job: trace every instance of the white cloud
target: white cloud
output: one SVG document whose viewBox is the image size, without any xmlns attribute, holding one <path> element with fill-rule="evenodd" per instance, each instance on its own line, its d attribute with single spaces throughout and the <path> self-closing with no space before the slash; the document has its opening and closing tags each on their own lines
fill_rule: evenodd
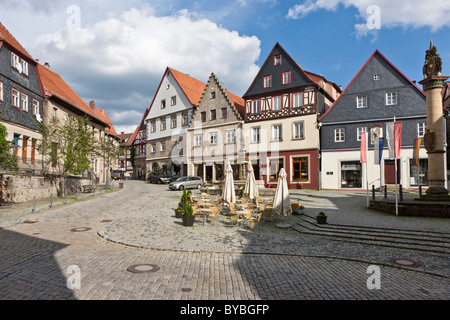
<svg viewBox="0 0 450 320">
<path fill-rule="evenodd" d="M 72 30 L 64 29 L 38 37 L 33 47 L 34 55 L 42 61 L 49 62 L 53 70 L 61 74 L 70 85 L 75 84 L 80 96 L 89 96 L 89 99 L 101 100 L 108 114 L 108 104 L 113 105 L 115 110 L 120 108 L 120 103 L 125 102 L 122 108 L 138 109 L 144 111 L 149 105 L 165 69 L 168 66 L 190 75 L 205 83 L 213 71 L 228 89 L 238 95 L 243 94 L 260 68 L 255 64 L 260 54 L 260 40 L 256 37 L 244 36 L 226 29 L 207 19 L 192 14 L 186 9 L 167 16 L 157 16 L 151 7 L 146 6 L 141 9 L 131 9 L 119 15 L 110 16 L 100 21 Z M 137 116 L 122 109 L 122 113 L 112 112 L 111 122 L 120 121 L 119 125 L 124 125 L 124 118 L 135 119 Z M 143 97 L 148 99 L 144 104 Z"/>
<path fill-rule="evenodd" d="M 359 17 L 364 23 L 355 24 L 355 34 L 360 37 L 375 33 L 376 29 L 367 29 L 366 20 L 371 14 L 366 11 L 372 4 L 380 7 L 381 29 L 394 27 L 415 28 L 427 27 L 434 31 L 446 26 L 450 26 L 450 1 L 434 0 L 425 1 L 421 0 L 398 1 L 386 0 L 307 0 L 290 8 L 287 15 L 287 19 L 300 19 L 318 10 L 330 10 L 334 11 L 338 9 L 339 5 L 346 7 L 355 7 L 358 11 Z"/>
</svg>

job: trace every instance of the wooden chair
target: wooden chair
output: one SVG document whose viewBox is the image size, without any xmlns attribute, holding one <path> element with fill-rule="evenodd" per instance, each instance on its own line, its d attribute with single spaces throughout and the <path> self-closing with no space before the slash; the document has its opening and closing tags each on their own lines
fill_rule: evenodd
<svg viewBox="0 0 450 320">
<path fill-rule="evenodd" d="M 216 222 L 219 216 L 220 208 L 215 206 L 216 207 L 210 207 L 211 211 L 209 215 L 209 219 L 212 224 L 216 224 Z"/>
<path fill-rule="evenodd" d="M 267 208 L 266 206 L 263 210 L 261 210 L 262 217 L 264 222 L 268 221 L 272 221 L 273 213 L 273 208 L 271 207 Z"/>
</svg>

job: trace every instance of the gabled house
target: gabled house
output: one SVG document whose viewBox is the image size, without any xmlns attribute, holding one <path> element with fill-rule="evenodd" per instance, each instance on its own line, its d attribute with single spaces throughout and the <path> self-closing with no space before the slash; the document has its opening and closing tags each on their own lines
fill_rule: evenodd
<svg viewBox="0 0 450 320">
<path fill-rule="evenodd" d="M 147 154 L 147 179 L 151 172 L 162 172 L 168 175 L 186 175 L 188 158 L 187 154 L 186 137 L 186 131 L 191 120 L 194 109 L 198 104 L 205 87 L 205 84 L 186 74 L 180 72 L 172 68 L 167 67 L 164 73 L 156 93 L 150 106 L 145 122 L 147 130 L 147 146 L 146 150 Z"/>
<path fill-rule="evenodd" d="M 133 174 L 133 167 L 131 153 L 131 138 L 134 133 L 129 133 L 121 132 L 118 136 L 119 140 L 119 144 L 120 150 L 118 160 L 118 170 L 122 172 L 124 178 L 131 178 Z"/>
<path fill-rule="evenodd" d="M 328 81 L 322 76 L 306 71 L 282 48 L 280 44 L 276 43 L 252 83 L 243 97 L 245 101 L 244 119 L 245 123 L 247 157 L 254 170 L 256 179 L 264 180 L 265 185 L 269 187 L 276 187 L 278 179 L 278 173 L 281 168 L 285 168 L 289 188 L 296 188 L 319 189 L 319 169 L 320 143 L 318 121 L 318 117 L 327 111 L 341 92 L 340 88 L 332 82 Z"/>
<path fill-rule="evenodd" d="M 95 137 L 99 139 L 105 139 L 106 135 L 105 130 L 113 130 L 112 125 L 106 115 L 106 112 L 100 110 L 95 107 L 95 101 L 90 101 L 88 106 L 59 74 L 50 69 L 50 65 L 47 63 L 44 65 L 38 64 L 37 68 L 39 72 L 39 77 L 42 84 L 44 93 L 43 112 L 43 124 L 48 125 L 53 117 L 61 121 L 66 121 L 68 116 L 88 117 L 89 121 L 88 124 L 92 129 Z M 108 169 L 105 165 L 104 157 L 99 156 L 92 159 L 90 171 L 93 175 L 94 180 L 97 184 L 101 184 L 105 183 L 108 176 Z M 54 172 L 57 164 L 50 164 L 47 170 Z"/>
<path fill-rule="evenodd" d="M 14 146 L 13 151 L 17 158 L 19 169 L 33 172 L 42 170 L 42 158 L 36 149 L 37 141 L 43 138 L 38 129 L 39 123 L 42 123 L 43 113 L 43 91 L 38 74 L 37 63 L 25 49 L 4 26 L 0 22 L 0 123 L 5 126 L 8 132 L 7 140 L 14 141 Z"/>
<path fill-rule="evenodd" d="M 148 113 L 150 109 L 148 107 L 144 113 L 143 117 L 139 125 L 137 126 L 130 139 L 131 146 L 134 150 L 134 154 L 133 173 L 133 178 L 142 180 L 146 178 L 146 161 L 147 155 L 146 151 L 147 143 L 147 131 L 145 119 L 147 118 Z"/>
<path fill-rule="evenodd" d="M 215 183 L 223 180 L 225 176 L 224 172 L 227 159 L 229 160 L 233 168 L 234 180 L 245 180 L 245 144 L 243 135 L 244 113 L 244 100 L 240 97 L 232 93 L 222 86 L 218 78 L 212 73 L 206 85 L 198 105 L 194 112 L 191 122 L 188 129 L 188 142 L 189 158 L 188 175 L 192 175 L 202 177 L 203 181 Z"/>
<path fill-rule="evenodd" d="M 419 154 L 420 172 L 417 172 L 417 167 L 413 162 L 414 139 L 424 136 L 427 121 L 425 95 L 420 89 L 376 49 L 330 109 L 319 119 L 321 125 L 322 177 L 322 189 L 366 189 L 367 183 L 377 186 L 395 183 L 395 164 L 394 159 L 389 159 L 387 143 L 383 146 L 381 164 L 375 164 L 374 142 L 376 137 L 386 137 L 386 124 L 395 120 L 402 123 L 402 133 L 401 156 L 397 161 L 397 181 L 405 187 L 427 184 L 427 155 L 422 143 Z M 360 162 L 361 133 L 365 131 L 368 135 L 368 147 L 367 164 L 368 178 L 366 178 L 364 166 Z"/>
</svg>

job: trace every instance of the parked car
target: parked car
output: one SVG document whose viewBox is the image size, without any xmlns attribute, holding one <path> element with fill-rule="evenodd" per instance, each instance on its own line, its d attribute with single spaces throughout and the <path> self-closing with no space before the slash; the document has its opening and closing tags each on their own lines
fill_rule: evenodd
<svg viewBox="0 0 450 320">
<path fill-rule="evenodd" d="M 154 183 L 163 184 L 171 182 L 172 178 L 167 175 L 162 173 L 158 173 L 152 172 L 149 177 L 148 180 L 150 183 Z"/>
<path fill-rule="evenodd" d="M 120 180 L 124 179 L 124 172 L 120 170 L 113 170 L 111 174 L 112 179 L 116 180 Z"/>
<path fill-rule="evenodd" d="M 186 177 L 181 177 L 179 178 L 175 181 L 170 183 L 169 185 L 169 189 L 174 190 L 180 190 L 194 188 L 200 189 L 204 184 L 203 180 L 199 177 L 195 176 L 188 176 Z"/>
</svg>

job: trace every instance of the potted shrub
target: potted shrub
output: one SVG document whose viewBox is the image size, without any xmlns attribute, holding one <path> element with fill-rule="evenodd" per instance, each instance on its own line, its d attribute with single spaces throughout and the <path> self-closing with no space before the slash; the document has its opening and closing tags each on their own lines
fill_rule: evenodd
<svg viewBox="0 0 450 320">
<path fill-rule="evenodd" d="M 192 191 L 190 190 L 188 190 L 186 194 L 187 196 L 187 201 L 190 203 L 192 203 Z"/>
<path fill-rule="evenodd" d="M 299 215 L 304 214 L 304 206 L 302 205 L 300 205 L 296 203 L 292 203 L 291 205 L 293 214 L 295 214 Z"/>
<path fill-rule="evenodd" d="M 186 189 L 185 190 L 184 188 L 183 193 L 181 197 L 181 201 L 180 199 L 179 205 L 184 211 L 186 206 L 188 203 L 188 201 Z"/>
<path fill-rule="evenodd" d="M 183 226 L 193 226 L 194 221 L 195 217 L 191 204 L 187 204 L 182 217 L 183 221 Z"/>
<path fill-rule="evenodd" d="M 182 218 L 184 210 L 180 206 L 176 209 L 173 210 L 175 210 L 175 214 L 176 218 Z"/>
<path fill-rule="evenodd" d="M 327 222 L 326 223 L 327 218 L 327 214 L 326 216 L 323 212 L 320 212 L 316 217 L 318 225 L 319 224 L 326 224 Z"/>
</svg>

